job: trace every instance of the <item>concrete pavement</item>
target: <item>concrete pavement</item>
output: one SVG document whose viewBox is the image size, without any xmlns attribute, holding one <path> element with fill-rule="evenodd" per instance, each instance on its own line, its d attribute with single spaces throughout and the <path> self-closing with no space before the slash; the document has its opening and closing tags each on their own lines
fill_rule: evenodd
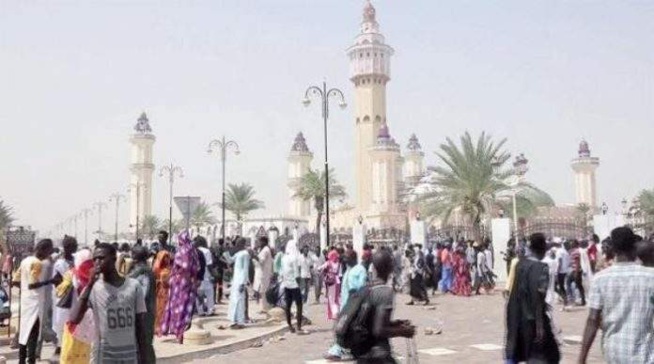
<svg viewBox="0 0 654 364">
<path fill-rule="evenodd" d="M 396 296 L 396 318 L 410 319 L 419 327 L 416 342 L 421 363 L 450 363 L 454 364 L 471 363 L 499 363 L 503 362 L 504 324 L 505 301 L 499 292 L 489 296 L 459 297 L 449 295 L 439 296 L 432 300 L 434 306 L 406 306 L 407 296 Z M 304 337 L 287 333 L 282 341 L 266 341 L 263 346 L 191 362 L 195 364 L 204 363 L 214 363 L 218 360 L 233 363 L 249 363 L 258 362 L 265 358 L 266 364 L 302 364 L 306 363 L 315 364 L 323 363 L 322 356 L 332 343 L 331 324 L 326 321 L 324 305 L 317 306 L 312 305 L 308 307 L 308 316 L 315 324 L 309 327 L 311 334 Z M 578 336 L 582 334 L 586 316 L 586 309 L 578 308 L 568 312 L 555 312 L 555 321 L 561 329 L 563 337 Z M 571 344 L 566 344 L 562 347 L 563 357 L 562 363 L 575 363 L 580 347 L 574 340 L 568 340 Z M 598 337 L 593 347 L 589 363 L 603 363 L 600 347 L 600 338 Z M 403 339 L 395 339 L 392 346 L 399 356 L 406 357 L 407 341 Z M 425 328 L 442 328 L 442 333 L 437 335 L 425 335 Z"/>
</svg>

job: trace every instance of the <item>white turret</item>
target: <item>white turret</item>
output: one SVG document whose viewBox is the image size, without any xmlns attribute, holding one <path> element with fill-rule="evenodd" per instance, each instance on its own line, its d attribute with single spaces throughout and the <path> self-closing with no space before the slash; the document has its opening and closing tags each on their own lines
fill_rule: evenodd
<svg viewBox="0 0 654 364">
<path fill-rule="evenodd" d="M 409 140 L 404 160 L 404 178 L 406 187 L 415 187 L 420 181 L 424 173 L 424 153 L 418 140 L 415 134 L 412 134 Z"/>
<path fill-rule="evenodd" d="M 372 165 L 372 186 L 371 190 L 372 202 L 371 208 L 366 217 L 369 227 L 382 228 L 395 227 L 402 228 L 402 225 L 398 225 L 398 221 L 403 221 L 397 218 L 399 211 L 398 204 L 400 200 L 400 187 L 402 184 L 402 166 L 403 160 L 400 153 L 400 147 L 391 136 L 387 125 L 385 123 L 381 128 L 376 140 L 375 146 L 371 148 L 370 153 Z"/>
<path fill-rule="evenodd" d="M 156 139 L 152 132 L 149 121 L 144 111 L 139 118 L 134 128 L 135 132 L 130 138 L 131 150 L 131 165 L 130 170 L 131 174 L 129 190 L 130 192 L 130 226 L 132 231 L 136 231 L 137 223 L 141 225 L 144 217 L 152 214 L 152 175 L 155 167 L 153 163 L 153 145 Z"/>
<path fill-rule="evenodd" d="M 584 140 L 582 140 L 579 146 L 578 157 L 572 160 L 571 166 L 575 174 L 576 202 L 578 204 L 585 204 L 593 209 L 597 208 L 596 182 L 596 170 L 600 163 L 598 157 L 591 157 L 591 152 L 588 143 Z"/>
<path fill-rule="evenodd" d="M 289 216 L 305 218 L 310 216 L 311 212 L 311 201 L 306 201 L 294 196 L 296 193 L 296 189 L 302 178 L 310 169 L 313 156 L 307 145 L 303 135 L 300 131 L 296 136 L 288 158 L 289 165 L 288 176 L 289 211 Z"/>
</svg>

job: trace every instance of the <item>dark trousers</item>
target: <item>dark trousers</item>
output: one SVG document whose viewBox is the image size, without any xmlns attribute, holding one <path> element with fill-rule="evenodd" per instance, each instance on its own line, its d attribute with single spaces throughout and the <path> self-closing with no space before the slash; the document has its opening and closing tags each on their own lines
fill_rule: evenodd
<svg viewBox="0 0 654 364">
<path fill-rule="evenodd" d="M 311 278 L 301 278 L 301 285 L 302 299 L 304 304 L 306 304 L 308 300 L 309 293 L 311 282 Z"/>
<path fill-rule="evenodd" d="M 39 319 L 37 319 L 32 328 L 29 335 L 28 340 L 26 345 L 19 345 L 19 364 L 25 364 L 27 363 L 32 364 L 36 363 L 36 351 L 39 337 L 40 323 Z"/>
<path fill-rule="evenodd" d="M 287 323 L 290 326 L 292 326 L 291 319 L 291 307 L 294 301 L 296 305 L 297 317 L 297 324 L 298 330 L 301 330 L 302 318 L 302 306 L 303 308 L 302 294 L 300 288 L 294 288 L 292 289 L 286 288 L 284 289 L 286 308 L 285 307 Z"/>
<path fill-rule="evenodd" d="M 576 288 L 579 292 L 581 299 L 581 304 L 584 305 L 586 304 L 585 295 L 585 291 L 582 282 L 583 273 L 580 271 L 576 271 L 578 272 L 572 272 L 568 277 L 568 286 L 571 287 L 571 282 L 574 282 Z M 573 291 L 568 293 L 572 296 L 570 297 L 574 297 Z"/>
<path fill-rule="evenodd" d="M 566 273 L 558 273 L 557 275 L 557 279 L 555 287 L 555 290 L 563 300 L 565 306 L 567 303 L 567 298 L 565 286 L 566 284 L 565 279 L 566 281 Z"/>
</svg>

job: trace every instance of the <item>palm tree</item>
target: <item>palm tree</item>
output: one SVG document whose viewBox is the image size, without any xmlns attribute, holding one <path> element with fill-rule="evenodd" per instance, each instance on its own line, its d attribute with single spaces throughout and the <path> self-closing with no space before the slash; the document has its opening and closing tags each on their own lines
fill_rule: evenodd
<svg viewBox="0 0 654 364">
<path fill-rule="evenodd" d="M 13 221 L 14 220 L 13 215 L 12 208 L 6 205 L 5 204 L 3 200 L 0 200 L 0 230 L 5 230 Z"/>
<path fill-rule="evenodd" d="M 587 230 L 588 220 L 591 209 L 590 205 L 589 205 L 585 203 L 580 203 L 576 206 L 576 210 L 581 220 L 583 228 L 584 235 L 586 234 Z"/>
<path fill-rule="evenodd" d="M 12 208 L 5 204 L 3 200 L 0 200 L 0 252 L 5 253 L 6 251 L 5 241 L 4 234 L 6 230 L 11 224 L 14 220 Z"/>
<path fill-rule="evenodd" d="M 154 239 L 162 225 L 162 221 L 157 216 L 153 215 L 148 215 L 143 218 L 141 223 L 141 227 L 140 227 L 144 234 L 146 238 L 150 240 Z"/>
<path fill-rule="evenodd" d="M 172 236 L 183 229 L 184 229 L 184 222 L 181 220 L 173 220 L 172 223 L 172 227 L 171 229 L 170 219 L 166 219 L 161 223 L 160 228 L 163 230 L 167 231 Z"/>
<path fill-rule="evenodd" d="M 548 194 L 528 183 L 522 182 L 512 185 L 509 180 L 516 175 L 514 168 L 506 165 L 511 156 L 503 149 L 506 139 L 496 142 L 492 141 L 490 136 L 483 132 L 475 142 L 467 131 L 460 139 L 460 147 L 447 137 L 446 143 L 440 145 L 440 151 L 436 153 L 445 166 L 429 167 L 429 173 L 424 184 L 416 187 L 414 191 L 420 190 L 424 192 L 415 192 L 421 205 L 421 211 L 424 215 L 433 219 L 440 218 L 442 222 L 447 222 L 453 213 L 462 214 L 464 223 L 471 227 L 475 239 L 480 239 L 480 225 L 482 218 L 495 209 L 509 209 L 512 203 L 511 190 L 516 189 L 516 206 L 522 217 L 535 213 L 539 206 L 553 206 L 553 201 Z"/>
<path fill-rule="evenodd" d="M 654 189 L 644 189 L 638 194 L 637 198 L 639 205 L 640 210 L 644 215 L 646 224 L 648 229 L 651 229 L 650 223 L 654 216 Z"/>
<path fill-rule="evenodd" d="M 320 231 L 320 224 L 325 205 L 325 183 L 326 177 L 324 171 L 310 169 L 302 177 L 294 188 L 295 192 L 294 197 L 299 198 L 304 201 L 312 201 L 317 212 L 316 223 L 316 232 Z M 342 198 L 346 196 L 345 188 L 339 184 L 332 169 L 329 169 L 329 187 L 330 197 L 338 198 Z"/>
<path fill-rule="evenodd" d="M 252 211 L 263 208 L 265 203 L 255 198 L 255 191 L 252 185 L 245 183 L 240 184 L 229 184 L 225 197 L 225 209 L 234 215 L 239 225 L 239 231 L 241 225 L 242 219 Z M 222 204 L 220 203 L 217 205 L 222 208 Z"/>
<path fill-rule="evenodd" d="M 206 225 L 216 224 L 216 220 L 211 209 L 210 205 L 202 201 L 197 207 L 193 213 L 190 219 L 190 223 L 199 231 L 200 228 Z"/>
</svg>

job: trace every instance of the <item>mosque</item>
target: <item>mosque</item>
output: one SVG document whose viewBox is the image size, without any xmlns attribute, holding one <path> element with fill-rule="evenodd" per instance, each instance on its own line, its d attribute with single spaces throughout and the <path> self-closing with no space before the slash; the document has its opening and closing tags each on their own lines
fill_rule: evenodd
<svg viewBox="0 0 654 364">
<path fill-rule="evenodd" d="M 347 203 L 330 211 L 331 233 L 351 233 L 353 225 L 365 225 L 368 229 L 409 232 L 409 220 L 415 217 L 415 212 L 403 199 L 404 192 L 417 185 L 425 172 L 424 155 L 418 139 L 414 133 L 404 144 L 404 148 L 391 136 L 391 122 L 387 117 L 386 87 L 391 78 L 391 60 L 394 50 L 386 41 L 376 17 L 376 10 L 369 0 L 364 5 L 360 30 L 346 53 L 350 68 L 349 77 L 354 87 L 353 123 L 355 130 L 353 171 L 356 182 L 353 204 Z M 303 135 L 300 131 L 293 141 L 287 158 L 288 166 L 287 184 L 288 208 L 285 215 L 249 219 L 243 222 L 241 233 L 246 236 L 269 234 L 293 235 L 297 236 L 315 230 L 311 223 L 317 217 L 311 201 L 305 201 L 295 197 L 295 187 L 304 174 L 312 168 L 313 154 Z M 152 160 L 152 149 L 155 139 L 145 112 L 138 120 L 131 138 L 132 152 L 130 202 L 130 225 L 133 229 L 139 219 L 151 214 L 152 174 L 154 167 Z M 535 217 L 533 228 L 580 205 L 585 204 L 594 212 L 597 208 L 595 173 L 600 159 L 591 156 L 587 141 L 582 141 L 579 147 L 578 156 L 570 163 L 575 175 L 576 204 L 563 208 L 551 208 Z M 213 238 L 219 235 L 220 223 L 197 232 Z M 237 235 L 237 221 L 226 221 L 226 235 Z"/>
<path fill-rule="evenodd" d="M 376 19 L 376 8 L 368 1 L 365 6 L 359 34 L 355 37 L 354 44 L 347 49 L 347 56 L 350 66 L 350 79 L 354 86 L 354 118 L 353 123 L 355 128 L 354 153 L 354 169 L 356 185 L 354 206 L 348 205 L 336 209 L 331 215 L 330 224 L 335 229 L 347 229 L 358 223 L 365 223 L 369 228 L 380 229 L 405 229 L 408 214 L 401 200 L 403 190 L 417 184 L 424 171 L 423 161 L 424 155 L 417 137 L 413 134 L 407 144 L 403 155 L 401 145 L 392 137 L 386 111 L 386 87 L 391 77 L 391 58 L 394 52 L 392 47 L 388 45 Z M 310 169 L 313 156 L 302 134 L 300 132 L 294 140 L 288 160 L 289 164 L 289 215 L 303 220 L 310 219 L 313 212 L 310 203 L 294 197 L 294 187 L 301 176 Z"/>
</svg>

